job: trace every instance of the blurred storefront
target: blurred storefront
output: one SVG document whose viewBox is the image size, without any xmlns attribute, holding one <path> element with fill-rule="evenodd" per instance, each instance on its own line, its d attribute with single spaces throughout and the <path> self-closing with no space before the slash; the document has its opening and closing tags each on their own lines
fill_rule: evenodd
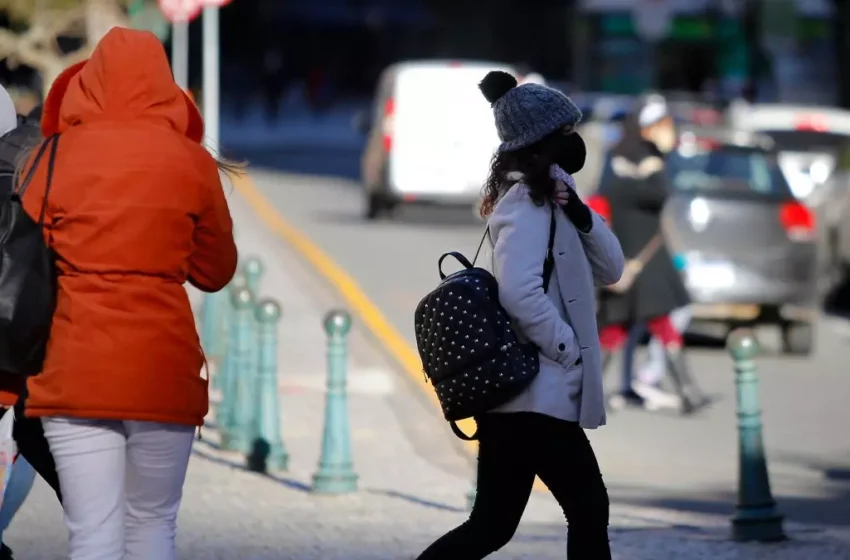
<svg viewBox="0 0 850 560">
<path fill-rule="evenodd" d="M 634 94 L 650 89 L 681 91 L 697 94 L 721 94 L 726 98 L 739 96 L 751 81 L 755 83 L 758 99 L 829 103 L 835 102 L 835 44 L 832 0 L 581 0 L 574 25 L 576 82 L 585 90 Z"/>
</svg>

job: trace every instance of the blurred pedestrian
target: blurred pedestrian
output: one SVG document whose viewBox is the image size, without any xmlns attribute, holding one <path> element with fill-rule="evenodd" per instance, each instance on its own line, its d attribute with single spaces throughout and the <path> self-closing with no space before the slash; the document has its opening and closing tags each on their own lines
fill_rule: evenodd
<svg viewBox="0 0 850 560">
<path fill-rule="evenodd" d="M 641 341 L 647 334 L 647 325 L 639 322 L 630 329 L 628 339 L 623 350 L 621 386 L 620 391 L 609 398 L 609 404 L 615 409 L 630 405 L 642 407 L 652 411 L 663 409 L 675 409 L 681 406 L 680 398 L 660 387 L 666 368 L 666 363 L 663 344 L 657 337 L 651 336 L 648 348 L 648 357 L 639 369 L 635 369 L 634 360 L 637 348 Z M 684 333 L 690 321 L 690 307 L 683 307 L 672 312 L 669 317 L 677 331 Z M 674 258 L 674 264 L 681 272 L 683 263 L 680 258 Z"/>
<path fill-rule="evenodd" d="M 200 113 L 174 81 L 162 43 L 149 32 L 114 27 L 97 45 L 90 59 L 69 67 L 55 80 L 45 101 L 41 123 L 44 140 L 38 151 L 56 156 L 29 158 L 20 171 L 25 210 L 35 219 L 42 214 L 45 238 L 56 257 L 58 293 L 48 348 L 41 373 L 28 379 L 27 416 L 40 417 L 59 473 L 71 560 L 175 560 L 176 521 L 195 429 L 202 424 L 208 407 L 208 382 L 201 372 L 204 360 L 184 282 L 210 292 L 224 288 L 236 268 L 236 249 L 219 172 L 236 170 L 232 165 L 217 162 L 202 145 L 203 125 Z"/>
<path fill-rule="evenodd" d="M 623 137 L 613 150 L 611 163 L 613 175 L 610 185 L 606 185 L 606 194 L 610 205 L 612 226 L 623 247 L 627 260 L 625 278 L 632 281 L 600 291 L 598 316 L 604 365 L 609 364 L 611 355 L 622 348 L 628 337 L 630 328 L 638 324 L 645 324 L 652 335 L 663 344 L 665 362 L 680 400 L 680 411 L 688 415 L 709 403 L 692 377 L 684 351 L 682 333 L 676 329 L 669 316 L 673 310 L 686 306 L 690 300 L 685 286 L 667 250 L 661 230 L 661 214 L 668 196 L 668 189 L 664 172 L 664 158 L 677 144 L 676 130 L 664 99 L 651 95 L 624 123 Z M 644 406 L 644 399 L 630 388 L 623 387 L 617 399 Z"/>
<path fill-rule="evenodd" d="M 480 88 L 492 106 L 502 143 L 493 159 L 480 213 L 488 219 L 494 273 L 499 285 L 499 300 L 521 335 L 539 348 L 540 371 L 528 387 L 512 400 L 477 418 L 479 445 L 476 499 L 468 521 L 434 542 L 418 560 L 479 560 L 505 546 L 515 534 L 537 475 L 543 480 L 562 508 L 569 524 L 568 557 L 601 560 L 612 559 L 608 540 L 609 499 L 595 455 L 584 431 L 604 425 L 606 420 L 594 307 L 594 280 L 605 285 L 616 281 L 622 272 L 623 258 L 619 243 L 603 221 L 576 196 L 572 175 L 583 167 L 586 154 L 583 139 L 574 131 L 582 113 L 564 94 L 536 83 L 520 85 L 511 75 L 498 71 L 487 74 Z"/>
<path fill-rule="evenodd" d="M 11 549 L 3 542 L 3 533 L 28 495 L 34 482 L 35 472 L 31 465 L 20 455 L 16 460 L 7 479 L 3 481 L 0 511 L 0 560 L 9 560 L 13 558 Z M 5 198 L 11 196 L 13 185 L 12 179 L 15 169 L 14 160 L 9 166 L 6 161 L 10 155 L 3 140 L 18 126 L 18 118 L 13 101 L 5 88 L 0 85 L 0 190 L 0 196 Z M 0 373 L 0 417 L 4 416 L 19 400 L 25 382 L 24 378 Z"/>
<path fill-rule="evenodd" d="M 25 391 L 26 378 L 0 372 L 0 418 L 16 407 L 13 435 L 19 450 L 3 490 L 0 508 L 0 560 L 12 560 L 12 552 L 3 541 L 3 534 L 28 496 L 38 471 L 58 494 L 58 478 L 40 420 L 24 418 L 22 411 L 22 397 Z M 10 197 L 13 191 L 15 171 L 26 150 L 37 144 L 41 137 L 39 128 L 30 118 L 17 115 L 14 105 L 6 90 L 0 86 L 0 197 Z"/>
</svg>

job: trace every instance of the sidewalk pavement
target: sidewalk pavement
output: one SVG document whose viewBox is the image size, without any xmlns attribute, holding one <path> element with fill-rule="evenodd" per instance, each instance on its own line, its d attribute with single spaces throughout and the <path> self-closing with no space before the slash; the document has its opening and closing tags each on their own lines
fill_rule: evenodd
<svg viewBox="0 0 850 560">
<path fill-rule="evenodd" d="M 325 378 L 323 314 L 339 301 L 287 246 L 261 225 L 244 201 L 234 192 L 229 196 L 242 255 L 260 254 L 267 267 L 260 294 L 277 298 L 284 308 L 280 337 L 280 370 L 284 437 L 291 459 L 290 472 L 264 476 L 244 471 L 240 456 L 216 450 L 214 429 L 205 429 L 190 464 L 179 522 L 178 546 L 180 557 L 189 560 L 403 560 L 412 559 L 432 540 L 465 519 L 465 496 L 471 485 L 473 464 L 415 386 L 395 370 L 357 324 L 350 338 L 350 411 L 354 463 L 361 480 L 359 493 L 336 497 L 316 497 L 308 491 L 320 452 Z M 850 560 L 850 533 L 823 527 L 788 527 L 793 540 L 779 545 L 741 545 L 728 542 L 728 519 L 613 504 L 611 534 L 615 560 L 701 559 Z M 60 559 L 66 552 L 66 537 L 58 504 L 41 481 L 5 536 L 19 558 L 34 560 Z M 564 559 L 566 530 L 563 518 L 554 500 L 548 495 L 534 494 L 515 539 L 493 559 Z"/>
</svg>

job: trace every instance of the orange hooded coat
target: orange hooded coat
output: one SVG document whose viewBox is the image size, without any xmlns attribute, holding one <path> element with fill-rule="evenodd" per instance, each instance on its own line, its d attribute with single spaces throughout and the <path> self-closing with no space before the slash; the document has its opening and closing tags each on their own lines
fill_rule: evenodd
<svg viewBox="0 0 850 560">
<path fill-rule="evenodd" d="M 58 297 L 43 373 L 28 380 L 27 415 L 151 421 L 201 426 L 208 407 L 208 383 L 200 374 L 204 360 L 184 282 L 211 293 L 224 288 L 235 272 L 237 257 L 230 216 L 215 161 L 202 146 L 203 122 L 195 106 L 174 82 L 164 50 L 157 38 L 150 33 L 115 27 L 102 39 L 89 60 L 66 69 L 53 84 L 45 102 L 41 124 L 44 137 L 59 134 L 57 159 L 44 224 L 45 237 L 57 255 Z M 24 197 L 25 210 L 36 219 L 44 196 L 48 154 L 44 156 Z"/>
</svg>

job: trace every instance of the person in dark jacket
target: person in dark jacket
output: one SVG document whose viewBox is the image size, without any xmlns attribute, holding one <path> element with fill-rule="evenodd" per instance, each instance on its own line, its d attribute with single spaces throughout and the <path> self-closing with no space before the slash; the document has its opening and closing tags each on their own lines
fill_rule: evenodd
<svg viewBox="0 0 850 560">
<path fill-rule="evenodd" d="M 680 399 L 680 411 L 688 415 L 709 403 L 692 378 L 684 352 L 682 335 L 672 324 L 669 313 L 690 303 L 689 295 L 666 247 L 661 232 L 661 215 L 668 196 L 664 164 L 665 155 L 675 147 L 677 138 L 674 124 L 663 99 L 649 98 L 635 113 L 627 117 L 621 140 L 614 148 L 611 162 L 613 177 L 606 190 L 611 209 L 612 228 L 620 241 L 627 262 L 626 267 L 636 271 L 636 278 L 630 288 L 624 291 L 604 290 L 600 293 L 598 315 L 604 366 L 608 364 L 613 353 L 621 349 L 628 338 L 629 329 L 636 324 L 645 324 L 653 336 L 662 342 L 671 379 Z"/>
<path fill-rule="evenodd" d="M 24 412 L 26 387 L 24 378 L 0 372 L 0 418 L 14 408 L 13 436 L 20 456 L 16 459 L 2 496 L 2 505 L 0 509 L 0 560 L 13 560 L 12 551 L 2 541 L 2 535 L 27 497 L 37 472 L 52 487 L 61 501 L 58 478 L 55 464 L 39 418 L 26 418 Z M 0 158 L 0 196 L 5 198 L 11 196 L 14 186 L 14 178 L 22 157 L 41 140 L 38 120 L 33 121 L 31 116 L 17 115 L 7 93 L 0 87 Z"/>
</svg>

